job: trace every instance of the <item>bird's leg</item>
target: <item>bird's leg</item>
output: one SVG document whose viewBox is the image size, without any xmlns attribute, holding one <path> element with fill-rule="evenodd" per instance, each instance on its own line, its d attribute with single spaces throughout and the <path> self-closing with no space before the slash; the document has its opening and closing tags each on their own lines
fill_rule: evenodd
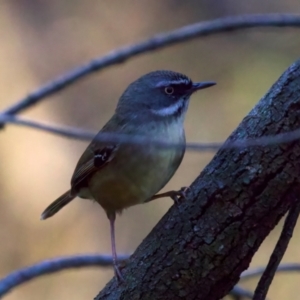
<svg viewBox="0 0 300 300">
<path fill-rule="evenodd" d="M 115 225 L 116 213 L 109 213 L 108 216 L 110 223 L 111 244 L 112 251 L 112 255 L 114 270 L 115 275 L 117 278 L 117 280 L 121 282 L 125 280 L 124 279 L 118 267 L 117 262 L 117 256 L 115 238 Z"/>
<path fill-rule="evenodd" d="M 174 190 L 163 193 L 157 194 L 153 196 L 148 200 L 145 202 L 149 202 L 156 199 L 165 197 L 169 197 L 177 204 L 179 204 L 180 201 L 179 200 L 181 197 L 185 199 L 186 199 L 186 192 L 188 189 L 188 187 L 182 187 L 180 190 L 176 191 Z"/>
</svg>

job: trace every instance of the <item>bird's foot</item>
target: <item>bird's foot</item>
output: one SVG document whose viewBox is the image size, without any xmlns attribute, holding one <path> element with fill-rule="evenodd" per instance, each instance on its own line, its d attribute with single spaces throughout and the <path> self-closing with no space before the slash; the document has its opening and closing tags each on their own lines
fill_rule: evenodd
<svg viewBox="0 0 300 300">
<path fill-rule="evenodd" d="M 176 205 L 181 204 L 179 203 L 183 201 L 179 201 L 182 199 L 184 200 L 188 199 L 186 197 L 186 192 L 187 192 L 189 188 L 187 187 L 182 187 L 180 190 L 176 191 L 172 191 L 168 192 L 170 193 L 169 197 L 173 200 Z"/>
<path fill-rule="evenodd" d="M 156 199 L 165 197 L 169 197 L 173 200 L 175 204 L 179 204 L 181 202 L 180 199 L 182 199 L 186 200 L 186 193 L 189 188 L 187 187 L 182 187 L 180 190 L 176 191 L 174 190 L 159 194 L 157 194 L 153 196 L 147 201 L 145 202 L 149 202 Z"/>
<path fill-rule="evenodd" d="M 114 264 L 114 273 L 116 277 L 118 282 L 121 283 L 125 282 L 125 280 L 117 264 Z"/>
</svg>

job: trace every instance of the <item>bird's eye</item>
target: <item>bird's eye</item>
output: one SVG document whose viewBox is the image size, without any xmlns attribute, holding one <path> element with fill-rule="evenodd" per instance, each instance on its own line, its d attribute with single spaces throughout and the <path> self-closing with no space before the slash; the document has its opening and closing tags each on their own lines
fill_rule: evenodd
<svg viewBox="0 0 300 300">
<path fill-rule="evenodd" d="M 172 86 L 168 86 L 167 88 L 166 86 L 164 90 L 167 95 L 170 95 L 174 93 L 174 88 Z"/>
</svg>

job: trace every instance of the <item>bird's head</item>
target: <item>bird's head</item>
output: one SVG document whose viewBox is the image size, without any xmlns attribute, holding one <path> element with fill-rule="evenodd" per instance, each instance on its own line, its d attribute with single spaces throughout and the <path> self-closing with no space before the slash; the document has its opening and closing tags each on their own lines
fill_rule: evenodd
<svg viewBox="0 0 300 300">
<path fill-rule="evenodd" d="M 159 70 L 146 74 L 130 84 L 121 97 L 117 106 L 116 113 L 120 115 L 129 114 L 134 118 L 143 115 L 144 117 L 163 118 L 180 117 L 184 115 L 188 107 L 190 96 L 195 92 L 201 89 L 207 88 L 216 84 L 217 83 L 209 81 L 201 82 L 194 82 L 184 74 L 165 70 Z"/>
</svg>

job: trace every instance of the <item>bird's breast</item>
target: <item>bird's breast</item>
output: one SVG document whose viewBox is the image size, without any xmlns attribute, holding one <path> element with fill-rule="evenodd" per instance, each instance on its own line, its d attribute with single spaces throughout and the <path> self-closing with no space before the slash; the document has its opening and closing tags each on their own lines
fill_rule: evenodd
<svg viewBox="0 0 300 300">
<path fill-rule="evenodd" d="M 149 143 L 131 145 L 125 144 L 120 146 L 114 158 L 106 165 L 93 175 L 89 183 L 89 190 L 95 200 L 107 211 L 120 211 L 127 207 L 144 202 L 163 188 L 173 175 L 181 163 L 185 149 L 185 138 L 184 131 L 182 126 L 166 126 L 160 130 L 151 130 L 146 133 L 149 138 Z M 151 139 L 160 140 L 174 144 L 181 144 L 181 146 L 166 148 L 157 146 L 157 144 L 151 143 Z"/>
</svg>

